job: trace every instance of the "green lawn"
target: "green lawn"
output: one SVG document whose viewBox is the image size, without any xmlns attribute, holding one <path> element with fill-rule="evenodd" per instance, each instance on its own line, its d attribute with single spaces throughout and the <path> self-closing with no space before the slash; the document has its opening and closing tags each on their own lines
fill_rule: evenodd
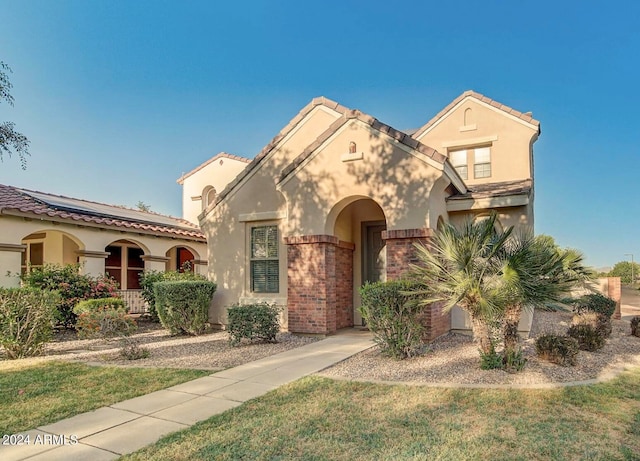
<svg viewBox="0 0 640 461">
<path fill-rule="evenodd" d="M 453 389 L 382 385 L 337 381 L 317 377 L 305 378 L 178 433 L 166 437 L 154 445 L 124 458 L 128 460 L 280 460 L 287 459 L 320 460 L 403 460 L 408 459 L 457 460 L 640 460 L 640 368 L 625 373 L 610 383 L 553 390 L 499 390 Z"/>
<path fill-rule="evenodd" d="M 15 362 L 0 363 L 0 434 L 10 434 L 30 429 L 81 413 L 210 374 L 210 371 L 142 368 L 99 367 L 70 362 L 43 362 L 39 364 L 26 366 Z"/>
</svg>

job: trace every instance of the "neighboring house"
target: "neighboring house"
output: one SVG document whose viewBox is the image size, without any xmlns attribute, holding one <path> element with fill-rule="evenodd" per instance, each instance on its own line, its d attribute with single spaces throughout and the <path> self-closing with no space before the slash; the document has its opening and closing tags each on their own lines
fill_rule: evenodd
<svg viewBox="0 0 640 461">
<path fill-rule="evenodd" d="M 182 175 L 177 181 L 182 187 L 182 210 L 183 218 L 197 225 L 199 222 L 198 217 L 208 206 L 213 204 L 218 193 L 245 168 L 250 161 L 245 158 L 221 152 L 188 173 Z"/>
<path fill-rule="evenodd" d="M 427 241 L 441 222 L 459 223 L 469 216 L 482 217 L 496 209 L 502 226 L 516 225 L 533 226 L 533 145 L 540 133 L 539 123 L 530 114 L 517 111 L 472 91 L 463 93 L 424 126 L 410 134 L 399 131 L 362 112 L 349 109 L 325 98 L 314 99 L 286 126 L 226 188 L 209 201 L 199 221 L 208 241 L 208 275 L 218 286 L 210 314 L 212 323 L 226 323 L 226 309 L 235 302 L 269 301 L 284 307 L 284 321 L 291 332 L 329 334 L 340 328 L 363 324 L 357 309 L 360 302 L 358 289 L 364 282 L 398 278 L 406 274 L 409 264 L 416 261 L 414 242 Z M 432 338 L 452 329 L 467 329 L 465 317 L 459 312 L 443 316 L 436 306 L 426 315 Z M 520 329 L 529 329 L 526 318 Z M 196 198 L 200 191 L 188 192 Z"/>
<path fill-rule="evenodd" d="M 106 273 L 116 279 L 131 310 L 140 311 L 144 308 L 139 292 L 139 275 L 144 270 L 179 270 L 188 260 L 193 271 L 205 274 L 207 253 L 205 237 L 197 226 L 185 220 L 153 213 L 28 190 L 0 184 L 0 286 L 17 286 L 20 282 L 15 275 L 49 263 L 57 264 L 82 263 L 82 272 L 94 275 Z"/>
</svg>

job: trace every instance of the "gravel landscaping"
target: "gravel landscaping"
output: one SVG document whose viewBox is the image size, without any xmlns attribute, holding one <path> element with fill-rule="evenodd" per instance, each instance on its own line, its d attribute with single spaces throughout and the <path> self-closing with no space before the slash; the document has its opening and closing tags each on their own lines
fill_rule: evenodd
<svg viewBox="0 0 640 461">
<path fill-rule="evenodd" d="M 128 360 L 120 356 L 121 340 L 79 340 L 74 330 L 69 330 L 57 332 L 54 340 L 46 345 L 45 356 L 19 360 L 21 361 L 64 360 L 79 361 L 92 364 L 145 367 L 183 368 L 188 369 L 220 370 L 236 366 L 314 342 L 320 338 L 301 337 L 286 333 L 277 334 L 277 343 L 249 343 L 234 347 L 229 344 L 227 332 L 216 331 L 198 336 L 171 336 L 160 324 L 144 320 L 138 320 L 139 330 L 129 339 L 149 351 L 149 358 L 134 360 Z"/>
<path fill-rule="evenodd" d="M 449 334 L 435 340 L 424 355 L 399 361 L 383 356 L 376 346 L 322 372 L 323 376 L 355 380 L 428 384 L 489 385 L 545 385 L 602 378 L 626 365 L 640 365 L 640 338 L 631 336 L 629 322 L 613 319 L 613 331 L 604 348 L 596 352 L 579 351 L 577 367 L 565 367 L 538 360 L 535 354 L 535 337 L 547 333 L 564 334 L 570 325 L 572 314 L 565 312 L 552 312 L 536 311 L 530 337 L 523 344 L 527 363 L 523 372 L 512 374 L 499 370 L 480 370 L 478 348 L 469 336 L 458 334 Z"/>
<path fill-rule="evenodd" d="M 572 313 L 536 311 L 530 337 L 522 343 L 527 363 L 523 372 L 512 374 L 499 370 L 480 370 L 478 347 L 468 335 L 448 334 L 431 343 L 424 355 L 400 361 L 383 356 L 376 347 L 356 355 L 320 373 L 321 375 L 334 378 L 380 382 L 397 382 L 440 385 L 445 384 L 470 385 L 540 386 L 602 378 L 629 365 L 640 365 L 640 338 L 631 336 L 629 321 L 613 320 L 613 333 L 604 348 L 596 352 L 579 351 L 577 367 L 565 367 L 538 360 L 535 354 L 535 337 L 552 332 L 561 334 L 567 331 Z M 74 331 L 57 332 L 55 340 L 47 345 L 45 356 L 22 360 L 36 361 L 58 359 L 78 361 L 93 364 L 144 367 L 158 367 L 220 370 L 239 365 L 311 343 L 320 339 L 279 333 L 277 343 L 244 344 L 238 347 L 230 346 L 227 332 L 217 331 L 194 337 L 188 336 L 173 337 L 157 323 L 141 320 L 138 331 L 131 339 L 149 351 L 149 357 L 137 360 L 126 360 L 119 355 L 120 342 L 116 340 L 78 340 Z"/>
</svg>

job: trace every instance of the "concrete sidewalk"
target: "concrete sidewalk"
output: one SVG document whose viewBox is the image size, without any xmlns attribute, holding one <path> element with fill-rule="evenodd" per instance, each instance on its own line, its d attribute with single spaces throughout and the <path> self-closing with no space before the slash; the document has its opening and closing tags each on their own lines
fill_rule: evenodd
<svg viewBox="0 0 640 461">
<path fill-rule="evenodd" d="M 120 455 L 130 453 L 155 442 L 169 433 L 180 430 L 262 395 L 282 385 L 326 368 L 372 346 L 371 335 L 367 332 L 348 330 L 320 341 L 165 389 L 85 413 L 2 440 L 10 445 L 0 445 L 0 459 L 4 461 L 19 460 L 87 460 L 96 461 L 117 459 Z"/>
</svg>

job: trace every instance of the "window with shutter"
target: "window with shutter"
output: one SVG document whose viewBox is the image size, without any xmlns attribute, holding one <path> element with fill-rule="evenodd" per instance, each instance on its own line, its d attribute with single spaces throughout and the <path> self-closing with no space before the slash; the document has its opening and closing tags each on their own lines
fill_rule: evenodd
<svg viewBox="0 0 640 461">
<path fill-rule="evenodd" d="M 277 226 L 261 226 L 251 228 L 251 240 L 250 275 L 251 291 L 259 293 L 275 293 L 279 292 L 279 272 L 278 241 Z"/>
</svg>

